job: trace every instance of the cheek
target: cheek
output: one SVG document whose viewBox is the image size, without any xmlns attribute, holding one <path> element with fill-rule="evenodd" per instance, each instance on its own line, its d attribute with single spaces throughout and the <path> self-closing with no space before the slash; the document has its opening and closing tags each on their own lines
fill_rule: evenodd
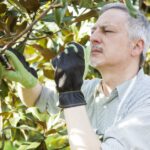
<svg viewBox="0 0 150 150">
<path fill-rule="evenodd" d="M 110 42 L 107 42 L 111 44 L 105 46 L 107 46 L 106 51 L 104 51 L 104 52 L 107 58 L 108 53 L 110 58 L 111 55 L 112 56 L 116 55 L 114 56 L 118 57 L 116 56 L 125 57 L 123 56 L 128 54 L 130 50 L 129 46 L 129 42 L 127 40 L 123 40 L 125 39 L 120 37 L 118 39 L 118 37 L 114 39 Z"/>
<path fill-rule="evenodd" d="M 124 62 L 128 59 L 130 54 L 129 55 L 129 50 L 128 45 L 123 43 L 118 43 L 121 41 L 117 42 L 117 44 L 116 44 L 112 42 L 112 44 L 108 46 L 107 47 L 104 52 L 105 58 L 106 61 L 107 59 L 107 63 L 111 64 L 113 63 L 117 64 L 118 63 Z"/>
</svg>

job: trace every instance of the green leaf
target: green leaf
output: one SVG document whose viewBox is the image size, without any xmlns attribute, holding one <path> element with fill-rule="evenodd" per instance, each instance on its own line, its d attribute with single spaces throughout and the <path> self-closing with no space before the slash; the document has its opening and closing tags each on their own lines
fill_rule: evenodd
<svg viewBox="0 0 150 150">
<path fill-rule="evenodd" d="M 22 6 L 18 0 L 8 0 L 9 3 L 13 6 L 15 6 L 21 10 L 21 11 L 26 12 L 26 9 Z"/>
<path fill-rule="evenodd" d="M 47 120 L 48 116 L 48 114 L 42 113 L 39 112 L 38 108 L 34 107 L 31 107 L 27 109 L 26 113 L 32 113 L 33 116 L 39 120 L 44 122 L 45 121 Z"/>
<path fill-rule="evenodd" d="M 66 0 L 62 0 L 62 1 L 64 5 L 62 8 L 58 8 L 54 10 L 54 15 L 56 23 L 60 26 L 60 25 L 62 22 L 64 17 L 67 10 L 67 5 L 68 5 Z"/>
<path fill-rule="evenodd" d="M 26 45 L 24 51 L 26 55 L 31 55 L 35 54 L 35 50 L 32 46 L 28 45 Z"/>
<path fill-rule="evenodd" d="M 56 56 L 56 54 L 53 50 L 46 48 L 41 47 L 43 46 L 36 44 L 31 45 L 38 51 L 39 51 L 44 58 L 44 59 L 48 61 L 54 57 Z"/>
<path fill-rule="evenodd" d="M 2 98 L 6 98 L 4 97 L 8 96 L 9 88 L 7 82 L 3 80 L 1 80 L 0 85 L 0 97 Z"/>
<path fill-rule="evenodd" d="M 14 33 L 15 31 L 18 35 L 19 34 L 24 30 L 26 29 L 27 25 L 28 24 L 26 20 L 24 21 L 18 25 L 18 24 L 14 26 Z"/>
<path fill-rule="evenodd" d="M 54 135 L 56 136 L 48 136 L 45 141 L 48 149 L 59 149 L 67 147 L 69 145 L 68 142 L 68 137 L 66 136 L 58 136 Z"/>
<path fill-rule="evenodd" d="M 43 70 L 44 76 L 48 78 L 49 79 L 54 79 L 54 70 L 53 69 L 48 67 L 49 68 L 44 68 Z"/>
<path fill-rule="evenodd" d="M 26 142 L 22 143 L 22 145 L 17 149 L 20 150 L 33 150 L 37 148 L 40 144 L 40 142 Z"/>
<path fill-rule="evenodd" d="M 4 150 L 17 150 L 12 144 L 12 142 L 8 141 L 5 142 Z"/>
<path fill-rule="evenodd" d="M 55 18 L 54 14 L 52 13 L 50 14 L 48 14 L 42 18 L 42 21 L 49 22 L 54 22 Z"/>
<path fill-rule="evenodd" d="M 28 146 L 29 145 L 22 145 L 17 149 L 20 150 L 26 150 Z"/>
<path fill-rule="evenodd" d="M 36 12 L 39 8 L 40 6 L 39 0 L 19 0 L 20 4 L 26 9 L 28 13 Z"/>
<path fill-rule="evenodd" d="M 18 127 L 14 127 L 17 129 L 21 129 L 26 130 L 36 131 L 37 130 L 33 127 L 31 127 L 27 125 L 22 125 Z"/>
<path fill-rule="evenodd" d="M 9 31 L 10 32 L 14 32 L 14 26 L 16 26 L 17 20 L 18 17 L 13 15 L 9 15 L 6 20 L 6 22 L 5 22 Z"/>
<path fill-rule="evenodd" d="M 56 125 L 60 120 L 60 118 L 61 112 L 57 113 L 59 114 L 53 115 L 49 118 L 49 119 L 47 123 L 48 129 L 49 129 Z"/>
<path fill-rule="evenodd" d="M 12 114 L 15 116 L 12 118 L 10 118 L 10 124 L 15 127 L 16 127 L 21 118 L 20 119 L 20 115 L 17 113 Z"/>
<path fill-rule="evenodd" d="M 125 3 L 131 16 L 133 16 L 135 19 L 137 16 L 137 11 L 132 4 L 130 0 L 125 0 Z"/>
<path fill-rule="evenodd" d="M 93 1 L 91 0 L 80 0 L 80 4 L 79 2 L 80 7 L 91 8 L 92 8 L 93 4 Z"/>
<path fill-rule="evenodd" d="M 76 13 L 78 14 L 79 12 L 76 4 L 73 3 L 73 7 Z"/>
<path fill-rule="evenodd" d="M 150 0 L 146 0 L 143 2 L 147 5 L 145 6 L 150 6 Z"/>
<path fill-rule="evenodd" d="M 98 7 L 102 7 L 107 4 L 108 4 L 108 2 L 102 1 L 98 3 L 97 6 Z"/>
<path fill-rule="evenodd" d="M 39 142 L 32 142 L 27 148 L 27 150 L 33 149 L 37 148 L 40 144 Z"/>
<path fill-rule="evenodd" d="M 15 51 L 17 51 L 22 54 L 24 53 L 25 45 L 25 43 L 24 42 L 20 42 L 22 43 L 18 43 L 20 44 L 15 47 Z"/>
<path fill-rule="evenodd" d="M 6 4 L 0 3 L 0 14 L 5 13 L 6 12 L 7 8 Z"/>
</svg>

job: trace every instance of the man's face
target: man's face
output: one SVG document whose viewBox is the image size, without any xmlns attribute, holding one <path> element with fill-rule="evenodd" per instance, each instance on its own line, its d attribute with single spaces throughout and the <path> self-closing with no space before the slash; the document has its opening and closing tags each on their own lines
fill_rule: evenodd
<svg viewBox="0 0 150 150">
<path fill-rule="evenodd" d="M 127 15 L 126 13 L 120 10 L 116 9 L 111 9 L 109 10 L 108 10 L 101 15 L 92 29 L 91 34 L 90 40 L 91 44 L 91 65 L 96 68 L 106 67 L 109 66 L 109 67 L 120 64 L 124 64 L 125 63 L 129 60 L 130 56 L 130 42 L 129 40 L 127 28 L 128 28 Z"/>
</svg>

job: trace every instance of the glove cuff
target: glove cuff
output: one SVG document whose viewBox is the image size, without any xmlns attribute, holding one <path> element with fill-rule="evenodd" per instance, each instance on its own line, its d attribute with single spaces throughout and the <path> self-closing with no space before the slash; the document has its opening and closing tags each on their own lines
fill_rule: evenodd
<svg viewBox="0 0 150 150">
<path fill-rule="evenodd" d="M 59 105 L 57 105 L 61 108 L 67 108 L 74 107 L 82 105 L 86 105 L 86 102 L 85 102 L 83 93 L 80 91 L 70 91 L 72 92 L 68 92 L 60 93 L 59 96 Z"/>
</svg>

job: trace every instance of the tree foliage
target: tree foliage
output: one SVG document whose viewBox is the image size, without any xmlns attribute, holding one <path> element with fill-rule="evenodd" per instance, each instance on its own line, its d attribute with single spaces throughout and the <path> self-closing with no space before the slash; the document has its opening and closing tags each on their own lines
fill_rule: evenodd
<svg viewBox="0 0 150 150">
<path fill-rule="evenodd" d="M 35 68 L 38 74 L 38 77 L 41 83 L 44 84 L 53 79 L 53 75 L 54 71 L 49 61 L 65 48 L 66 43 L 73 41 L 75 41 L 87 47 L 87 57 L 89 52 L 88 50 L 90 30 L 91 25 L 93 24 L 98 16 L 98 12 L 104 4 L 111 2 L 115 2 L 120 0 L 55 0 L 57 1 L 49 0 L 0 0 L 0 53 L 6 49 L 10 49 L 22 53 L 27 59 L 31 66 Z M 49 150 L 60 149 L 67 150 L 69 147 L 67 136 L 66 127 L 64 120 L 60 118 L 61 112 L 55 115 L 49 114 L 47 112 L 41 113 L 36 107 L 28 108 L 21 103 L 16 90 L 16 84 L 0 78 L 0 93 L 1 111 L 0 116 L 3 117 L 2 124 L 2 128 L 0 134 L 0 148 L 6 150 L 26 150 L 30 149 L 41 150 Z M 143 0 L 133 0 L 130 2 L 143 11 L 148 18 L 150 13 L 150 5 L 149 0 L 141 1 Z M 99 75 L 90 67 L 86 78 L 92 78 Z M 149 74 L 150 72 L 150 67 L 149 54 L 147 54 L 147 60 L 145 64 L 145 72 Z M 129 0 L 123 1 L 119 1 L 129 4 Z"/>
</svg>

